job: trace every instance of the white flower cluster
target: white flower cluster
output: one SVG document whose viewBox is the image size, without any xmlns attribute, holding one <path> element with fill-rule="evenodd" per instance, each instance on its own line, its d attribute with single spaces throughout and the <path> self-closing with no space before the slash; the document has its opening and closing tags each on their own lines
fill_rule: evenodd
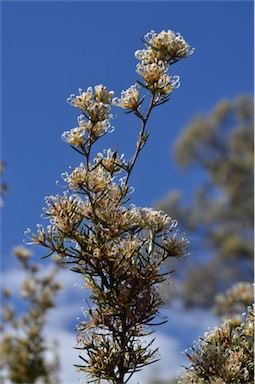
<svg viewBox="0 0 255 384">
<path fill-rule="evenodd" d="M 121 107 L 125 109 L 134 110 L 137 108 L 139 101 L 140 91 L 140 87 L 136 84 L 134 85 L 133 85 L 126 90 L 123 90 L 121 93 L 121 98 L 114 98 L 112 102 L 115 105 Z"/>
<path fill-rule="evenodd" d="M 80 95 L 76 96 L 72 93 L 67 100 L 67 102 L 76 107 L 84 111 L 94 120 L 101 120 L 108 119 L 112 117 L 109 113 L 110 111 L 110 103 L 114 93 L 113 91 L 108 91 L 106 87 L 101 84 L 95 86 L 94 89 L 91 86 L 87 88 L 87 92 L 83 92 L 81 88 L 79 90 L 79 94 Z"/>
<path fill-rule="evenodd" d="M 53 229 L 55 228 L 59 229 L 68 233 L 72 228 L 79 224 L 81 220 L 86 213 L 86 209 L 84 209 L 86 204 L 78 195 L 72 195 L 68 196 L 65 192 L 64 195 L 49 196 L 45 197 L 45 201 L 47 206 L 43 209 L 44 213 L 43 217 L 50 217 L 50 222 Z"/>
<path fill-rule="evenodd" d="M 70 174 L 66 172 L 62 174 L 64 181 L 68 183 L 68 188 L 75 190 L 78 189 L 81 191 L 88 191 L 96 193 L 98 192 L 102 193 L 107 188 L 109 188 L 112 181 L 113 180 L 110 174 L 101 164 L 92 168 L 88 171 L 83 163 L 79 163 L 81 164 L 73 170 Z"/>
<path fill-rule="evenodd" d="M 153 30 L 144 36 L 145 41 L 154 52 L 155 55 L 160 58 L 164 57 L 164 60 L 170 61 L 179 58 L 185 58 L 189 56 L 194 52 L 194 48 L 190 48 L 190 47 L 184 39 L 180 33 L 176 33 L 170 30 L 167 31 L 163 30 L 158 34 Z"/>
<path fill-rule="evenodd" d="M 61 136 L 62 139 L 66 142 L 72 145 L 74 145 L 78 147 L 84 145 L 85 143 L 85 134 L 86 130 L 83 126 L 79 125 L 79 127 L 74 128 L 69 131 L 65 131 Z"/>
<path fill-rule="evenodd" d="M 253 373 L 254 369 L 254 307 L 250 306 L 246 308 L 248 313 L 240 326 L 236 327 L 233 325 L 232 320 L 228 320 L 219 326 L 205 333 L 203 337 L 191 348 L 191 356 L 186 352 L 191 364 L 183 374 L 182 378 L 178 382 L 178 384 L 205 383 L 213 382 L 221 384 L 227 383 L 244 384 L 249 384 L 253 382 L 254 377 Z"/>
<path fill-rule="evenodd" d="M 114 260 L 118 260 L 123 257 L 124 254 L 126 259 L 131 259 L 133 255 L 139 251 L 143 245 L 143 241 L 137 236 L 128 237 L 127 235 L 127 237 L 120 240 L 115 244 L 111 247 L 110 253 L 111 257 L 113 257 Z"/>
<path fill-rule="evenodd" d="M 146 87 L 152 91 L 156 92 L 158 95 L 158 100 L 164 99 L 170 95 L 174 88 L 178 88 L 180 84 L 179 76 L 171 76 L 168 74 L 169 66 L 173 63 L 192 54 L 194 50 L 189 48 L 190 47 L 179 33 L 176 34 L 169 30 L 167 31 L 163 31 L 158 34 L 153 31 L 145 35 L 144 39 L 147 49 L 139 50 L 135 51 L 135 57 L 142 62 L 137 64 L 137 73 L 142 76 Z"/>
<path fill-rule="evenodd" d="M 133 205 L 130 210 L 130 215 L 135 223 L 141 228 L 150 229 L 156 232 L 160 232 L 164 229 L 170 225 L 172 227 L 176 225 L 174 221 L 166 214 L 162 211 L 157 211 L 151 208 L 143 208 L 137 207 Z"/>
<path fill-rule="evenodd" d="M 101 84 L 94 87 L 88 87 L 87 91 L 84 93 L 80 87 L 78 96 L 71 94 L 67 101 L 70 104 L 82 110 L 83 114 L 78 117 L 78 127 L 74 128 L 69 131 L 65 131 L 61 136 L 63 140 L 72 145 L 79 147 L 84 146 L 88 140 L 93 141 L 113 129 L 110 122 L 113 116 L 110 112 L 110 106 L 114 91 L 108 91 L 106 87 Z M 88 121 L 84 120 L 85 115 Z"/>
<path fill-rule="evenodd" d="M 124 158 L 124 154 L 123 154 L 119 156 L 117 155 L 117 151 L 112 151 L 109 147 L 106 151 L 106 149 L 101 153 L 99 152 L 94 160 L 95 165 L 101 164 L 108 172 L 113 173 L 115 174 L 120 172 L 124 169 L 127 169 L 128 165 Z"/>
<path fill-rule="evenodd" d="M 157 95 L 156 102 L 162 101 L 170 95 L 174 89 L 180 87 L 180 80 L 179 76 L 171 76 L 168 74 L 169 66 L 173 63 L 181 59 L 189 56 L 194 52 L 179 33 L 175 33 L 170 30 L 166 31 L 164 30 L 158 34 L 153 31 L 147 33 L 144 37 L 144 42 L 146 46 L 146 49 L 138 50 L 135 53 L 135 57 L 142 62 L 137 64 L 136 71 L 144 80 L 143 86 Z M 143 100 L 139 100 L 140 96 L 140 86 L 136 84 L 131 86 L 126 90 L 122 90 L 120 98 L 115 98 L 112 100 L 112 104 L 129 110 L 138 112 L 138 107 Z"/>
</svg>

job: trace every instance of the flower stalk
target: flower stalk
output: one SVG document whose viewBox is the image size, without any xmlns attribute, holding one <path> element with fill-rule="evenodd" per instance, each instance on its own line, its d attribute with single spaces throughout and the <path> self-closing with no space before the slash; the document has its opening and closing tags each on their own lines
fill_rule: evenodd
<svg viewBox="0 0 255 384">
<path fill-rule="evenodd" d="M 164 303 L 159 287 L 168 277 L 169 272 L 165 270 L 163 263 L 165 259 L 172 257 L 179 258 L 185 256 L 188 242 L 184 236 L 178 236 L 175 229 L 177 222 L 163 212 L 127 204 L 131 197 L 132 188 L 128 183 L 140 153 L 147 141 L 149 134 L 147 123 L 153 109 L 167 100 L 179 81 L 169 76 L 168 71 L 171 64 L 192 53 L 187 43 L 171 31 L 163 31 L 158 34 L 152 31 L 151 40 L 146 34 L 145 49 L 135 56 L 141 61 L 137 66 L 137 72 L 143 79 L 121 93 L 121 98 L 113 98 L 113 91 L 108 91 L 104 85 L 91 86 L 84 93 L 80 88 L 78 96 L 71 95 L 67 102 L 81 111 L 78 121 L 78 127 L 63 133 L 62 138 L 85 158 L 78 167 L 62 175 L 66 185 L 66 190 L 63 195 L 46 197 L 46 206 L 43 216 L 51 221 L 46 228 L 38 226 L 38 233 L 31 235 L 32 243 L 40 244 L 59 255 L 64 263 L 71 264 L 71 270 L 80 274 L 85 286 L 90 290 L 90 299 L 83 319 L 78 326 L 77 348 L 86 352 L 86 356 L 80 355 L 83 364 L 76 366 L 78 370 L 87 374 L 91 382 L 100 383 L 102 379 L 114 384 L 126 384 L 133 374 L 158 359 L 157 350 L 152 347 L 153 342 L 145 338 L 152 333 L 150 328 Z M 113 131 L 111 106 L 120 107 L 137 116 L 142 121 L 133 158 L 127 161 L 116 151 L 106 150 L 91 160 L 91 150 L 95 142 L 106 134 Z M 144 113 L 141 108 L 149 96 L 148 107 Z M 162 35 L 168 45 L 160 44 Z"/>
</svg>

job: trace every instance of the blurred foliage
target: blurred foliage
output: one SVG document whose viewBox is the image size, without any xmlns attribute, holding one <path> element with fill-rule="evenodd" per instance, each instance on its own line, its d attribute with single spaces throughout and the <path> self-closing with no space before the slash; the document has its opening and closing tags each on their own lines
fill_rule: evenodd
<svg viewBox="0 0 255 384">
<path fill-rule="evenodd" d="M 154 380 L 149 383 L 150 384 L 176 384 L 178 383 L 177 380 L 173 379 L 171 380 L 164 381 L 160 380 Z"/>
<path fill-rule="evenodd" d="M 224 320 L 228 320 L 230 319 L 233 325 L 236 326 L 240 325 L 242 321 L 242 315 L 246 310 L 247 307 L 251 306 L 254 302 L 254 288 L 253 284 L 245 282 L 239 282 L 235 284 L 223 294 L 216 295 L 214 309 L 215 313 L 223 317 Z"/>
<path fill-rule="evenodd" d="M 254 299 L 253 284 L 249 283 L 238 282 L 224 293 L 216 296 L 214 309 L 216 313 L 222 317 L 223 323 L 219 326 L 205 333 L 203 337 L 198 339 L 190 349 L 185 351 L 190 364 L 188 367 L 184 367 L 178 374 L 179 379 L 166 381 L 160 380 L 152 380 L 149 384 L 190 384 L 195 383 L 212 384 L 210 383 L 227 384 L 233 383 L 238 384 L 252 384 L 254 375 L 254 310 L 253 305 Z"/>
<path fill-rule="evenodd" d="M 193 168 L 201 174 L 200 182 L 195 189 L 190 202 L 184 201 L 184 197 L 180 191 L 170 192 L 168 196 L 156 204 L 158 209 L 162 209 L 173 218 L 178 218 L 179 225 L 187 234 L 191 241 L 190 248 L 191 254 L 190 259 L 186 261 L 186 272 L 176 286 L 177 296 L 182 298 L 187 307 L 194 306 L 211 307 L 216 294 L 224 291 L 237 281 L 253 282 L 253 247 L 254 191 L 253 183 L 254 173 L 254 134 L 253 130 L 254 114 L 253 98 L 246 95 L 240 95 L 233 101 L 224 100 L 220 101 L 208 116 L 201 114 L 195 117 L 182 133 L 175 147 L 175 158 L 183 170 Z"/>
<path fill-rule="evenodd" d="M 163 380 L 154 380 L 149 383 L 150 384 L 176 384 L 178 383 L 177 380 L 173 379 L 174 380 L 161 381 Z"/>
<path fill-rule="evenodd" d="M 0 186 L 0 207 L 2 207 L 4 203 L 3 202 L 3 196 L 8 190 L 8 185 L 4 182 L 2 180 L 3 173 L 5 172 L 6 165 L 4 161 L 0 161 L 0 175 L 1 179 Z"/>
<path fill-rule="evenodd" d="M 44 335 L 44 331 L 47 320 L 47 314 L 49 309 L 54 307 L 54 303 L 53 299 L 61 287 L 60 283 L 56 281 L 56 277 L 59 267 L 57 263 L 55 268 L 42 275 L 39 266 L 31 261 L 31 252 L 23 246 L 19 246 L 14 249 L 14 253 L 20 262 L 25 273 L 25 278 L 20 291 L 22 298 L 17 305 L 11 305 L 12 294 L 8 287 L 5 287 L 2 293 L 1 318 L 0 365 L 0 383 L 53 384 L 59 383 L 57 375 L 59 368 L 59 361 L 56 349 L 56 345 L 47 343 Z M 20 307 L 24 305 L 25 308 L 22 314 Z"/>
<path fill-rule="evenodd" d="M 186 351 L 190 364 L 182 373 L 178 384 L 207 383 L 229 384 L 233 383 L 238 384 L 250 384 L 254 383 L 254 305 L 247 306 L 246 313 L 242 314 L 238 313 L 238 308 L 242 309 L 242 306 L 253 299 L 253 288 L 252 284 L 237 283 L 223 295 L 218 296 L 217 301 L 217 309 L 225 317 L 225 322 L 218 327 L 205 333 L 203 338 L 201 338 L 190 348 L 190 352 Z"/>
</svg>

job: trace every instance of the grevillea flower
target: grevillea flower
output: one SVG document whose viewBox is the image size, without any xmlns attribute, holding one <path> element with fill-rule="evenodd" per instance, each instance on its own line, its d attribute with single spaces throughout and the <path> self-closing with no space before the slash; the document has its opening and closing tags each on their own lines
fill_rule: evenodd
<svg viewBox="0 0 255 384">
<path fill-rule="evenodd" d="M 159 61 L 160 59 L 158 58 L 157 51 L 154 50 L 150 47 L 146 48 L 148 49 L 137 50 L 134 55 L 137 59 L 142 61 L 145 63 L 153 63 Z"/>
<path fill-rule="evenodd" d="M 61 136 L 64 141 L 70 144 L 75 146 L 80 147 L 84 146 L 89 140 L 94 141 L 98 138 L 107 133 L 111 133 L 114 129 L 110 122 L 110 120 L 106 119 L 102 120 L 92 123 L 92 120 L 84 121 L 84 115 L 80 115 L 77 120 L 78 120 L 79 127 L 74 128 L 69 131 L 65 131 Z M 96 116 L 96 113 L 93 115 Z"/>
<path fill-rule="evenodd" d="M 88 87 L 87 91 L 83 92 L 81 88 L 79 88 L 79 95 L 77 96 L 71 94 L 67 101 L 70 104 L 80 109 L 86 113 L 93 121 L 99 121 L 112 118 L 112 115 L 110 113 L 110 105 L 112 97 L 114 93 L 113 91 L 108 91 L 105 86 L 101 85 L 94 86 L 94 92 L 92 87 Z"/>
<path fill-rule="evenodd" d="M 138 105 L 140 92 L 140 87 L 136 84 L 134 85 L 133 85 L 126 90 L 123 90 L 121 93 L 121 98 L 114 98 L 112 102 L 113 104 L 114 105 L 119 106 L 125 109 L 133 110 L 136 109 L 137 105 Z"/>
<path fill-rule="evenodd" d="M 76 167 L 70 174 L 66 172 L 62 174 L 64 181 L 68 183 L 67 187 L 74 190 L 78 189 L 88 191 L 95 193 L 100 192 L 105 192 L 106 188 L 110 189 L 112 187 L 111 183 L 113 179 L 110 174 L 101 164 L 97 166 L 93 167 L 89 170 L 86 169 L 84 163 L 80 163 L 79 167 Z"/>
<path fill-rule="evenodd" d="M 97 155 L 95 159 L 94 160 L 95 165 L 99 164 L 100 163 L 108 172 L 113 173 L 118 173 L 122 171 L 123 169 L 127 169 L 128 165 L 124 158 L 124 153 L 120 156 L 118 156 L 117 151 L 112 151 L 109 147 L 106 151 L 106 149 L 101 153 L 97 153 Z"/>
<path fill-rule="evenodd" d="M 142 63 L 137 64 L 136 71 L 138 74 L 142 76 L 147 86 L 148 85 L 153 85 L 153 84 L 158 82 L 161 77 L 166 73 L 168 68 L 165 65 L 163 61 L 159 61 L 158 63 L 146 63 L 140 62 Z"/>
<path fill-rule="evenodd" d="M 79 95 L 77 96 L 74 95 L 76 94 L 71 94 L 67 101 L 70 105 L 74 106 L 82 110 L 87 110 L 90 106 L 93 101 L 93 96 L 91 87 L 89 87 L 86 92 L 83 92 L 81 88 L 79 88 Z"/>
<path fill-rule="evenodd" d="M 98 102 L 102 102 L 106 104 L 111 102 L 112 96 L 113 98 L 114 92 L 112 91 L 108 91 L 106 87 L 101 84 L 94 87 L 94 97 Z"/>
<path fill-rule="evenodd" d="M 85 136 L 86 132 L 87 132 L 91 131 L 92 127 L 92 125 L 91 121 L 85 122 L 83 119 L 84 115 L 80 115 L 77 120 L 78 120 L 79 127 L 74 128 L 69 131 L 65 131 L 61 136 L 62 139 L 66 142 L 72 145 L 79 147 L 85 144 L 86 141 Z"/>
<path fill-rule="evenodd" d="M 178 76 L 170 76 L 167 74 L 163 74 L 158 81 L 156 85 L 154 83 L 154 85 L 157 90 L 158 99 L 165 98 L 169 96 L 173 91 L 174 89 L 179 87 L 180 85 L 180 77 Z"/>
<path fill-rule="evenodd" d="M 68 232 L 74 227 L 81 221 L 81 216 L 80 214 L 83 209 L 83 202 L 78 195 L 72 195 L 68 196 L 67 196 L 66 192 L 63 196 L 58 195 L 54 196 L 47 196 L 45 199 L 47 206 L 44 210 L 44 217 L 50 217 L 50 221 L 53 227 L 59 229 L 63 231 Z"/>
<path fill-rule="evenodd" d="M 166 31 L 164 30 L 157 34 L 156 32 L 152 31 L 146 34 L 144 38 L 145 39 L 145 43 L 155 51 L 155 56 L 163 60 L 169 61 L 173 59 L 178 59 L 185 58 L 191 55 L 195 50 L 189 46 L 180 33 L 176 33 L 170 30 Z"/>
</svg>

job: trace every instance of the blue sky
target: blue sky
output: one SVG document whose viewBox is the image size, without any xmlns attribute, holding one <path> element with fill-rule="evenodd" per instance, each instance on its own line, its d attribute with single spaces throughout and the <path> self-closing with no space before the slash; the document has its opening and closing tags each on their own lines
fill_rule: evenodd
<svg viewBox="0 0 255 384">
<path fill-rule="evenodd" d="M 223 97 L 232 98 L 243 92 L 253 93 L 253 2 L 234 2 L 102 2 L 2 2 L 2 157 L 7 163 L 5 178 L 10 186 L 2 216 L 4 225 L 2 231 L 3 251 L 7 253 L 11 245 L 22 241 L 23 231 L 39 222 L 45 195 L 54 194 L 61 191 L 54 183 L 70 165 L 77 165 L 82 159 L 60 139 L 61 133 L 76 126 L 77 111 L 65 102 L 70 93 L 76 93 L 79 87 L 85 89 L 90 85 L 105 84 L 118 95 L 138 78 L 135 69 L 137 61 L 133 55 L 135 50 L 144 47 L 140 39 L 150 29 L 160 32 L 163 28 L 181 32 L 190 45 L 196 48 L 195 54 L 172 67 L 171 73 L 181 75 L 181 87 L 173 93 L 170 102 L 155 110 L 149 124 L 151 132 L 150 139 L 140 158 L 130 183 L 135 187 L 134 202 L 143 206 L 149 206 L 172 188 L 181 187 L 189 190 L 201 175 L 193 174 L 180 175 L 171 155 L 171 149 L 180 132 L 195 114 L 201 111 L 207 112 Z M 136 121 L 118 109 L 118 116 L 113 123 L 116 128 L 113 134 L 98 144 L 99 151 L 110 145 L 119 149 L 127 158 L 132 156 L 139 127 Z"/>
<path fill-rule="evenodd" d="M 190 45 L 196 49 L 193 55 L 171 67 L 171 74 L 181 76 L 181 87 L 173 92 L 170 102 L 154 110 L 148 127 L 151 132 L 150 138 L 139 160 L 130 181 L 135 188 L 133 202 L 141 206 L 151 206 L 153 202 L 165 196 L 170 189 L 182 188 L 187 197 L 202 175 L 198 172 L 180 173 L 174 162 L 171 151 L 175 141 L 186 124 L 199 112 L 209 112 L 221 98 L 233 98 L 240 93 L 253 93 L 253 1 L 236 1 L 128 1 L 90 1 L 66 1 L 46 2 L 1 1 L 2 30 L 1 81 L 1 158 L 8 164 L 3 180 L 9 184 L 10 190 L 5 197 L 5 205 L 2 211 L 2 228 L 1 241 L 2 267 L 6 274 L 13 265 L 13 259 L 10 255 L 11 248 L 22 242 L 24 230 L 28 227 L 35 229 L 35 225 L 42 222 L 41 214 L 45 196 L 62 192 L 55 183 L 69 167 L 78 165 L 82 158 L 60 139 L 62 132 L 77 126 L 77 110 L 66 103 L 66 98 L 80 87 L 85 90 L 88 86 L 103 83 L 118 96 L 122 90 L 127 88 L 139 78 L 135 71 L 137 62 L 133 53 L 144 46 L 139 38 L 152 29 L 158 32 L 166 28 L 181 33 Z M 116 148 L 128 158 L 133 154 L 139 126 L 137 120 L 116 109 L 117 117 L 113 122 L 115 132 L 98 142 L 97 151 L 110 147 Z M 45 250 L 36 249 L 36 255 L 41 256 Z"/>
</svg>

